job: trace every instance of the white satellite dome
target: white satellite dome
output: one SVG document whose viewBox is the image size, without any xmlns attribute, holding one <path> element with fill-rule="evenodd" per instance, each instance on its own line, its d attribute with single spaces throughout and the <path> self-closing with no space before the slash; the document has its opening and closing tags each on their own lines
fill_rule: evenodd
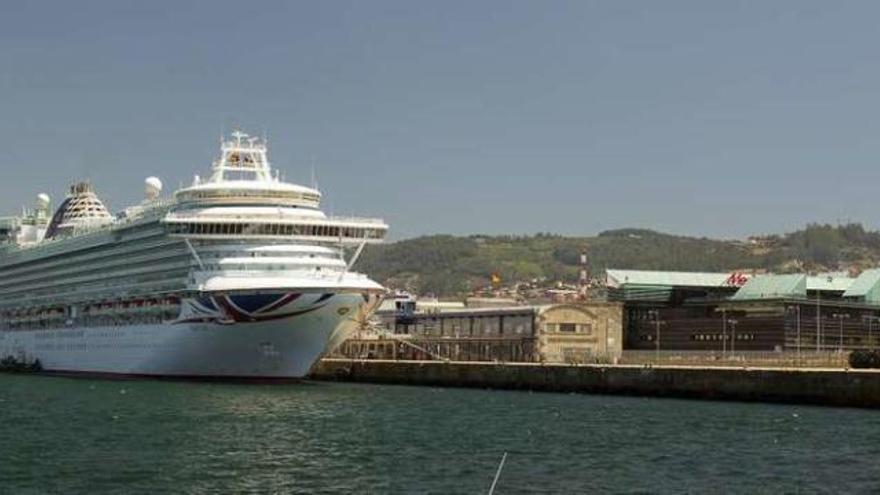
<svg viewBox="0 0 880 495">
<path fill-rule="evenodd" d="M 45 193 L 41 193 L 37 195 L 36 201 L 39 208 L 46 209 L 48 208 L 51 202 L 51 199 L 49 195 Z"/>
<path fill-rule="evenodd" d="M 148 177 L 145 181 L 145 194 L 148 199 L 153 199 L 157 198 L 160 194 L 162 190 L 162 183 L 160 179 L 156 177 Z"/>
</svg>

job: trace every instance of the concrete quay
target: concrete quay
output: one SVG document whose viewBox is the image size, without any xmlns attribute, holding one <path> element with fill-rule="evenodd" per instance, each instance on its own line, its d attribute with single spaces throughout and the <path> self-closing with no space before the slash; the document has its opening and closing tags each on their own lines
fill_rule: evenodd
<svg viewBox="0 0 880 495">
<path fill-rule="evenodd" d="M 612 394 L 699 399 L 770 402 L 845 407 L 880 408 L 880 371 L 821 368 L 767 368 L 617 365 L 586 365 L 519 363 L 323 359 L 309 377 L 315 380 L 455 387 L 462 387 L 602 394 Z"/>
</svg>

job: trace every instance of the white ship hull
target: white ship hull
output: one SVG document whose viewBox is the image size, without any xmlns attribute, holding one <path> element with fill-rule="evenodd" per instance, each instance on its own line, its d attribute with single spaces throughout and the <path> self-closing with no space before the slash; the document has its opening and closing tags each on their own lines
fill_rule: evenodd
<svg viewBox="0 0 880 495">
<path fill-rule="evenodd" d="M 253 379 L 292 379 L 304 377 L 321 356 L 342 342 L 357 327 L 353 315 L 365 301 L 360 293 L 334 295 L 324 302 L 316 304 L 308 294 L 301 298 L 306 301 L 291 304 L 299 307 L 302 314 L 252 322 L 218 321 L 188 322 L 184 320 L 142 325 L 81 327 L 69 327 L 61 329 L 0 332 L 0 355 L 21 356 L 29 360 L 39 359 L 44 371 L 57 373 L 151 377 Z"/>
<path fill-rule="evenodd" d="M 270 166 L 265 142 L 237 131 L 222 143 L 209 180 L 196 176 L 191 186 L 175 191 L 172 197 L 162 198 L 160 179 L 147 177 L 144 201 L 111 215 L 89 182 L 76 183 L 52 215 L 49 196 L 40 193 L 34 210 L 19 217 L 0 218 L 0 358 L 27 363 L 38 360 L 46 372 L 204 378 L 287 379 L 303 378 L 322 355 L 331 351 L 374 310 L 382 286 L 352 269 L 365 246 L 381 242 L 389 227 L 380 219 L 328 216 L 320 209 L 321 193 L 317 189 L 283 182 Z"/>
</svg>

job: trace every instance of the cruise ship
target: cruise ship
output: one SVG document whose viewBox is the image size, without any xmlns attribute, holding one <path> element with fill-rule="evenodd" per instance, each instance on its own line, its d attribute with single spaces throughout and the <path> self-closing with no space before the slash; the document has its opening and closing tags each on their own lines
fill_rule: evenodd
<svg viewBox="0 0 880 495">
<path fill-rule="evenodd" d="M 316 188 L 284 182 L 270 166 L 265 141 L 237 131 L 221 142 L 219 157 L 214 161 L 210 178 L 195 177 L 192 184 L 164 197 L 160 179 L 147 177 L 143 202 L 111 215 L 89 182 L 76 183 L 53 213 L 48 195 L 38 194 L 35 206 L 21 215 L 0 219 L 0 356 L 40 364 L 42 370 L 53 373 L 187 378 L 294 379 L 303 377 L 321 357 L 343 341 L 358 325 L 357 316 L 376 309 L 383 291 L 381 285 L 352 270 L 365 245 L 382 241 L 389 227 L 380 219 L 327 216 L 320 208 L 321 194 Z"/>
</svg>

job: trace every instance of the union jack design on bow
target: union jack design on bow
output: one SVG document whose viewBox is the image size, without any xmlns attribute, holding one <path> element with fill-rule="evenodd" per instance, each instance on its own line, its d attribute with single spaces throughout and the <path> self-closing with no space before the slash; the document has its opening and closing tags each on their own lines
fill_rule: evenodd
<svg viewBox="0 0 880 495">
<path fill-rule="evenodd" d="M 325 306 L 334 294 L 328 293 L 305 294 L 301 293 L 274 293 L 272 294 L 243 294 L 235 295 L 219 294 L 187 300 L 180 318 L 174 323 L 211 323 L 228 324 L 271 321 L 305 314 L 319 309 Z"/>
</svg>

